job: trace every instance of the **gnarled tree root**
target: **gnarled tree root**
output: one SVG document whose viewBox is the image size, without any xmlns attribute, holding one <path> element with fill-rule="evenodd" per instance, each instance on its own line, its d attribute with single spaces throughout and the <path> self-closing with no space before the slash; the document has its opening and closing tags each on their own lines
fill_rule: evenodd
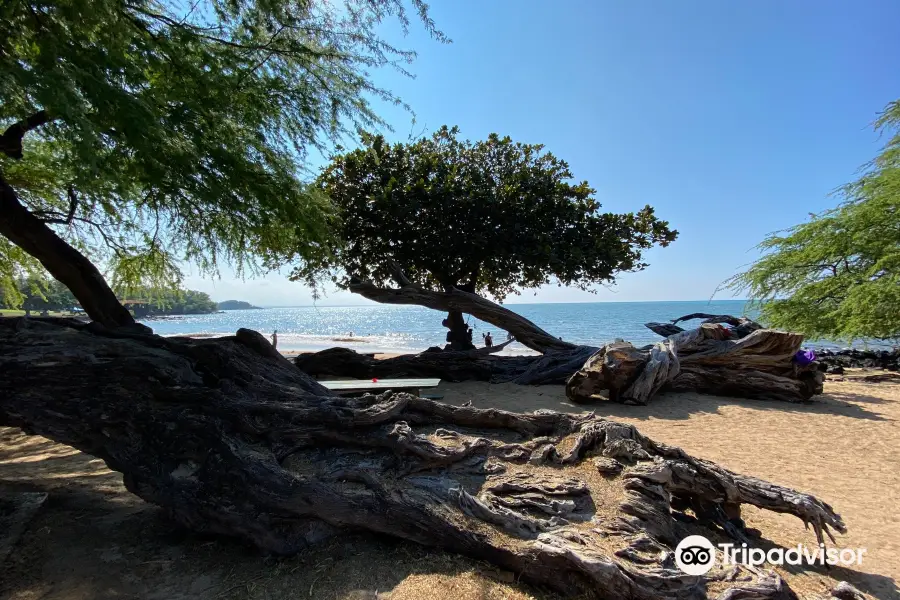
<svg viewBox="0 0 900 600">
<path fill-rule="evenodd" d="M 171 339 L 109 331 L 75 322 L 4 319 L 0 321 L 0 421 L 75 447 L 104 459 L 112 469 L 122 472 L 127 488 L 193 529 L 238 537 L 272 553 L 293 553 L 341 528 L 374 531 L 488 560 L 534 583 L 546 585 L 568 594 L 607 599 L 796 598 L 777 574 L 754 574 L 748 582 L 732 583 L 720 567 L 699 578 L 685 575 L 674 566 L 672 549 L 689 530 L 672 512 L 682 506 L 737 509 L 742 503 L 794 515 L 813 527 L 819 539 L 846 526 L 831 507 L 812 496 L 732 472 L 641 435 L 633 426 L 596 417 L 541 411 L 529 414 L 451 406 L 396 392 L 358 398 L 334 397 L 276 353 L 259 334 L 241 329 L 235 337 L 212 340 Z M 690 527 L 716 541 L 741 532 L 714 519 Z"/>
</svg>

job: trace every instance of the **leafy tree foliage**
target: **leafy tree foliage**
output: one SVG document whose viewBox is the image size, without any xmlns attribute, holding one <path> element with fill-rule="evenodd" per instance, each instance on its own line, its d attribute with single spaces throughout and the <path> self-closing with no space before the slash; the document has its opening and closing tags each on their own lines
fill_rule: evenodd
<svg viewBox="0 0 900 600">
<path fill-rule="evenodd" d="M 227 300 L 222 302 L 219 302 L 217 306 L 219 310 L 244 310 L 259 309 L 260 307 L 255 306 L 250 303 L 245 301 L 233 300 Z"/>
<path fill-rule="evenodd" d="M 20 307 L 26 298 L 21 293 L 17 281 L 23 277 L 33 277 L 43 272 L 38 260 L 5 238 L 0 235 L 0 299 L 10 307 Z"/>
<path fill-rule="evenodd" d="M 16 292 L 12 294 L 6 294 L 0 295 L 0 304 L 5 308 L 20 308 L 31 311 L 57 311 L 70 310 L 78 304 L 71 292 L 63 285 L 55 280 L 32 276 L 22 276 L 15 283 Z"/>
<path fill-rule="evenodd" d="M 128 295 L 122 298 L 125 304 L 139 318 L 147 316 L 199 314 L 213 313 L 218 310 L 217 305 L 206 293 L 192 290 L 166 290 L 161 293 L 157 290 L 147 288 L 142 290 L 134 290 Z"/>
<path fill-rule="evenodd" d="M 393 16 L 408 25 L 403 0 L 346 0 L 343 5 L 317 0 L 201 0 L 183 3 L 148 0 L 24 0 L 0 3 L 0 132 L 0 177 L 26 208 L 82 253 L 108 268 L 116 285 L 178 285 L 182 260 L 195 264 L 205 274 L 215 273 L 222 259 L 241 269 L 266 268 L 328 254 L 334 214 L 327 199 L 302 181 L 301 165 L 309 148 L 322 148 L 354 127 L 383 125 L 371 101 L 399 102 L 393 95 L 371 84 L 369 70 L 410 61 L 414 55 L 387 43 L 375 33 L 381 20 Z M 0 240 L 0 286 L 9 293 L 14 277 L 41 269 L 5 240 Z M 412 6 L 434 37 L 445 39 L 434 27 L 421 0 L 412 0 Z"/>
<path fill-rule="evenodd" d="M 158 315 L 202 314 L 216 312 L 218 308 L 206 293 L 192 290 L 174 289 L 161 290 L 150 288 L 132 289 L 127 293 L 120 293 L 118 297 L 139 317 Z M 67 311 L 78 306 L 79 302 L 65 285 L 53 279 L 34 276 L 19 277 L 16 283 L 17 295 L 0 295 L 0 306 L 7 308 L 19 308 L 32 311 Z"/>
<path fill-rule="evenodd" d="M 667 245 L 678 235 L 647 206 L 636 213 L 603 213 L 588 182 L 574 182 L 569 166 L 539 145 L 523 144 L 495 134 L 478 143 L 459 139 L 457 128 L 443 127 L 433 135 L 408 144 L 389 144 L 382 135 L 363 134 L 361 148 L 336 156 L 319 177 L 319 187 L 339 206 L 342 245 L 323 261 L 307 263 L 292 276 L 312 282 L 326 272 L 338 283 L 345 283 L 342 273 L 360 276 L 383 285 L 392 278 L 391 261 L 397 262 L 414 281 L 438 289 L 451 286 L 503 300 L 507 295 L 554 281 L 587 290 L 592 284 L 613 282 L 617 273 L 644 269 L 643 251 L 656 244 Z"/>
<path fill-rule="evenodd" d="M 735 291 L 746 292 L 761 306 L 761 319 L 772 326 L 799 331 L 811 337 L 850 340 L 857 338 L 900 339 L 900 188 L 900 100 L 888 106 L 876 123 L 877 128 L 891 135 L 887 145 L 860 178 L 840 190 L 843 201 L 838 207 L 812 217 L 810 221 L 768 236 L 759 247 L 766 253 L 746 271 L 731 280 L 728 285 Z"/>
</svg>

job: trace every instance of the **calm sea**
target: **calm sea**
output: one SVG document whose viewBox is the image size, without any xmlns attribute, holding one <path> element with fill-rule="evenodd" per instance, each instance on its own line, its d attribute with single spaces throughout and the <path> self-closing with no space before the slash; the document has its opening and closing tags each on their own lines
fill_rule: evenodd
<svg viewBox="0 0 900 600">
<path fill-rule="evenodd" d="M 267 335 L 277 329 L 280 350 L 318 350 L 339 346 L 367 352 L 414 352 L 445 343 L 446 330 L 441 325 L 443 314 L 422 306 L 382 306 L 273 308 L 257 310 L 226 311 L 222 313 L 168 318 L 144 322 L 158 334 L 204 336 L 231 335 L 240 327 L 253 329 Z M 717 301 L 520 304 L 506 305 L 551 333 L 573 343 L 599 346 L 619 338 L 641 345 L 662 339 L 643 326 L 645 322 L 666 321 L 694 312 L 743 315 L 746 303 L 743 299 Z M 477 344 L 482 333 L 491 332 L 498 343 L 506 338 L 506 333 L 487 323 L 469 317 Z M 528 354 L 532 351 L 515 342 L 503 351 L 509 354 Z"/>
</svg>

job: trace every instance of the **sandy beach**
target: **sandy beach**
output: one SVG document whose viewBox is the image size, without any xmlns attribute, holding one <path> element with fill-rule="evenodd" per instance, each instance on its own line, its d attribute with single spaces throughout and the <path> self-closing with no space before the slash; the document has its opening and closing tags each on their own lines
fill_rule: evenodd
<svg viewBox="0 0 900 600">
<path fill-rule="evenodd" d="M 101 461 L 40 437 L 29 437 L 14 429 L 0 429 L 0 484 L 11 490 L 45 490 L 51 495 L 0 570 L 0 597 L 4 600 L 90 600 L 106 598 L 176 599 L 185 598 L 267 599 L 310 598 L 339 600 L 440 598 L 533 600 L 555 598 L 553 594 L 516 583 L 514 576 L 469 559 L 372 536 L 348 537 L 290 559 L 267 559 L 235 542 L 205 537 L 176 529 L 159 510 L 126 492 L 117 473 L 110 472 Z M 834 568 L 829 575 L 847 580 L 878 599 L 900 598 L 895 581 L 900 574 L 900 519 L 893 508 L 900 505 L 900 429 L 900 384 L 862 382 L 851 378 L 826 382 L 826 394 L 806 405 L 740 400 L 694 394 L 664 394 L 645 407 L 602 404 L 587 408 L 566 402 L 561 386 L 531 387 L 477 383 L 441 384 L 434 393 L 443 395 L 445 402 L 520 411 L 547 409 L 576 412 L 592 407 L 598 414 L 635 424 L 645 434 L 741 472 L 813 493 L 834 506 L 848 524 L 848 534 L 838 538 L 838 546 L 867 548 L 865 563 L 857 570 Z M 766 539 L 780 545 L 815 544 L 815 539 L 795 517 L 746 510 L 747 525 L 760 529 Z M 823 570 L 785 573 L 801 596 L 825 591 L 832 579 Z"/>
</svg>

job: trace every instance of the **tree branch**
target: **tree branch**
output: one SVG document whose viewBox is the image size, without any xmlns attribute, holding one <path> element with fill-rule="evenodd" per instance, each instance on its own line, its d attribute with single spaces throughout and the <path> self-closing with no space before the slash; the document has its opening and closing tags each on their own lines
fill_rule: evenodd
<svg viewBox="0 0 900 600">
<path fill-rule="evenodd" d="M 39 127 L 51 121 L 52 119 L 45 110 L 41 110 L 18 122 L 8 127 L 4 133 L 0 137 L 0 151 L 12 158 L 17 159 L 23 158 L 23 146 L 22 141 L 25 134 L 29 131 Z"/>
<path fill-rule="evenodd" d="M 0 234 L 37 259 L 53 277 L 68 287 L 90 317 L 94 320 L 110 328 L 136 325 L 132 316 L 118 300 L 95 265 L 76 249 L 60 237 L 43 221 L 21 203 L 15 191 L 0 175 Z"/>
<path fill-rule="evenodd" d="M 73 187 L 69 185 L 67 192 L 70 203 L 68 212 L 66 216 L 66 224 L 70 224 L 73 219 L 79 203 L 79 200 L 77 196 Z"/>
<path fill-rule="evenodd" d="M 413 286 L 413 284 L 405 274 L 404 270 L 397 261 L 391 259 L 388 263 L 389 266 L 394 278 L 401 287 Z"/>
<path fill-rule="evenodd" d="M 117 242 L 106 233 L 102 225 L 92 220 L 82 217 L 75 217 L 74 214 L 77 207 L 78 200 L 73 191 L 70 187 L 70 209 L 64 219 L 62 214 L 54 211 L 35 211 L 34 214 L 38 217 L 40 221 L 46 224 L 53 224 L 70 225 L 74 220 L 92 226 L 99 234 L 103 239 L 105 244 L 111 249 L 115 251 L 125 251 L 126 249 L 123 245 Z M 158 232 L 158 219 L 157 221 L 157 234 Z"/>
<path fill-rule="evenodd" d="M 282 25 L 281 29 L 264 44 L 245 44 L 204 32 L 221 30 L 218 28 L 208 28 L 200 27 L 174 19 L 166 15 L 147 10 L 132 4 L 129 8 L 146 17 L 173 28 L 189 32 L 194 35 L 205 40 L 230 47 L 251 52 L 267 52 L 270 58 L 274 54 L 291 56 L 301 54 L 310 55 L 316 58 L 329 58 L 338 59 L 346 57 L 343 53 L 317 50 L 303 44 L 299 44 L 293 47 L 275 47 L 271 45 L 286 26 Z"/>
<path fill-rule="evenodd" d="M 481 267 L 481 263 L 478 263 L 471 271 L 468 285 L 471 289 L 470 292 L 474 293 L 477 285 L 477 281 L 480 275 Z"/>
<path fill-rule="evenodd" d="M 517 341 L 534 350 L 542 353 L 570 352 L 578 346 L 563 341 L 545 331 L 524 317 L 476 294 L 464 291 L 452 286 L 448 291 L 440 292 L 425 289 L 418 286 L 407 286 L 399 289 L 387 288 L 380 288 L 368 281 L 352 276 L 348 291 L 380 303 L 393 304 L 418 305 L 444 312 L 455 311 L 471 315 L 513 334 Z"/>
</svg>

